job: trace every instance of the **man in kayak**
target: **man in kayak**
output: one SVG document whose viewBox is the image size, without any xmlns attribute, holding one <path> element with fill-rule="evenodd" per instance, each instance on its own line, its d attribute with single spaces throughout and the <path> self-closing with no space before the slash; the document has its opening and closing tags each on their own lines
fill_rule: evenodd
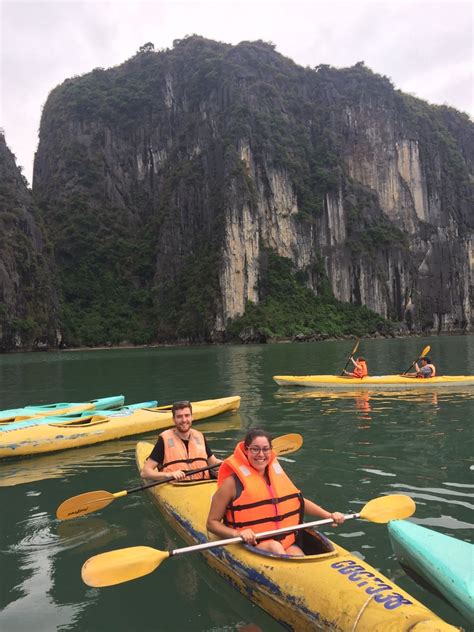
<svg viewBox="0 0 474 632">
<path fill-rule="evenodd" d="M 186 477 L 186 470 L 203 468 L 209 466 L 216 466 L 223 462 L 214 456 L 203 434 L 192 428 L 192 404 L 188 401 L 181 401 L 173 404 L 172 413 L 175 427 L 161 433 L 151 453 L 145 462 L 140 474 L 142 478 L 150 480 L 163 480 L 171 476 L 178 481 L 185 480 L 210 478 L 209 471 L 202 472 Z"/>
<path fill-rule="evenodd" d="M 297 545 L 295 533 L 283 534 L 270 539 L 256 540 L 256 533 L 302 524 L 305 513 L 326 519 L 331 518 L 335 525 L 344 523 L 344 515 L 339 512 L 331 513 L 304 497 L 284 472 L 271 448 L 271 439 L 267 432 L 259 429 L 252 429 L 247 432 L 244 440 L 237 445 L 233 455 L 224 460 L 219 471 L 217 492 L 213 496 L 207 522 L 207 529 L 221 538 L 241 536 L 244 542 L 274 554 L 304 555 L 302 549 Z"/>
<path fill-rule="evenodd" d="M 351 355 L 350 359 L 354 366 L 354 372 L 349 372 L 344 369 L 344 375 L 352 377 L 361 379 L 368 375 L 368 369 L 366 360 L 362 357 L 358 357 L 356 361 Z"/>
<path fill-rule="evenodd" d="M 430 358 L 426 356 L 421 358 L 420 357 L 421 367 L 416 362 L 415 365 L 416 373 L 412 375 L 416 377 L 425 378 L 435 377 L 436 373 L 436 368 L 432 363 Z"/>
</svg>

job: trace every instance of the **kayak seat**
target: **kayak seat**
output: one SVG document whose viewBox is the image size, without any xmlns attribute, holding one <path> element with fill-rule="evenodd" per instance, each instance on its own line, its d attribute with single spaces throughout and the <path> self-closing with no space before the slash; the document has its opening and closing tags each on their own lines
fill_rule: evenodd
<svg viewBox="0 0 474 632">
<path fill-rule="evenodd" d="M 47 425 L 57 427 L 90 427 L 90 426 L 108 422 L 109 418 L 105 416 L 96 414 L 88 417 L 83 417 L 76 420 L 74 418 L 70 421 L 54 422 Z"/>
<path fill-rule="evenodd" d="M 250 545 L 243 545 L 249 550 L 260 555 L 268 557 L 276 557 L 280 559 L 295 560 L 300 561 L 306 558 L 314 561 L 314 557 L 323 558 L 332 557 L 337 555 L 337 551 L 331 542 L 322 534 L 313 529 L 307 529 L 300 531 L 297 535 L 297 539 L 296 543 L 305 552 L 305 557 L 288 555 L 276 555 L 272 553 Z"/>
<path fill-rule="evenodd" d="M 306 555 L 318 555 L 335 551 L 335 548 L 331 541 L 327 539 L 324 535 L 314 529 L 307 529 L 299 532 L 297 539 L 297 543 Z"/>
</svg>

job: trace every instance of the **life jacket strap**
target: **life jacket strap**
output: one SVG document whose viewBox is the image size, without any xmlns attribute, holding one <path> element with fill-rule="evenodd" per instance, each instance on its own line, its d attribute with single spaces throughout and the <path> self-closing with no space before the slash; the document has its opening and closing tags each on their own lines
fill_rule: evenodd
<svg viewBox="0 0 474 632">
<path fill-rule="evenodd" d="M 277 505 L 283 502 L 290 500 L 294 498 L 301 498 L 301 493 L 293 493 L 282 497 L 266 499 L 252 503 L 244 504 L 239 504 L 237 506 L 234 502 L 230 503 L 229 508 L 234 512 L 250 509 L 266 505 Z"/>
<path fill-rule="evenodd" d="M 282 521 L 294 515 L 300 515 L 300 508 L 299 508 L 281 515 L 270 516 L 263 518 L 241 522 L 229 521 L 228 526 L 238 529 L 255 525 L 269 522 L 273 522 L 277 523 Z"/>
<path fill-rule="evenodd" d="M 160 470 L 163 470 L 165 467 L 179 463 L 187 464 L 189 465 L 194 463 L 198 461 L 201 461 L 207 464 L 207 460 L 202 457 L 196 457 L 192 458 L 184 459 L 179 459 L 171 461 L 166 462 L 161 465 Z"/>
</svg>

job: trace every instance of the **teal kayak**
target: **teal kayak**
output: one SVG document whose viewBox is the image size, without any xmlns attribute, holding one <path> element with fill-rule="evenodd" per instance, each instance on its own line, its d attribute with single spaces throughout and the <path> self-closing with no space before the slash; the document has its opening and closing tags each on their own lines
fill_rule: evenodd
<svg viewBox="0 0 474 632">
<path fill-rule="evenodd" d="M 112 408 L 123 406 L 125 399 L 123 395 L 115 396 L 96 399 L 85 402 L 72 403 L 64 402 L 42 405 L 29 405 L 21 408 L 0 410 L 0 424 L 2 425 L 14 422 L 17 418 L 24 419 L 29 419 L 55 415 L 63 415 L 91 410 L 106 410 Z"/>
<path fill-rule="evenodd" d="M 107 417 L 124 417 L 129 415 L 133 411 L 138 409 L 155 408 L 158 404 L 157 400 L 151 400 L 134 404 L 119 407 L 112 410 L 100 409 L 90 409 L 85 411 L 63 415 L 48 416 L 21 420 L 2 425 L 0 425 L 0 433 L 12 431 L 43 424 L 53 423 L 55 424 L 66 423 L 73 425 L 75 421 L 84 423 L 88 419 L 98 414 L 98 410 L 102 411 L 106 410 Z"/>
<path fill-rule="evenodd" d="M 393 550 L 400 563 L 413 570 L 419 576 L 437 589 L 452 605 L 468 619 L 470 623 L 474 625 L 474 545 L 440 533 L 405 520 L 389 521 L 388 528 Z"/>
</svg>

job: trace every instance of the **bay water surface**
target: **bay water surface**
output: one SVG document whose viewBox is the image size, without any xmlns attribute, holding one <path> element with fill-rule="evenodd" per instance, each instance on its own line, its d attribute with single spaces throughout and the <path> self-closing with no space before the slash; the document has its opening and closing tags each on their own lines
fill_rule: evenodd
<svg viewBox="0 0 474 632">
<path fill-rule="evenodd" d="M 357 513 L 369 499 L 390 493 L 407 493 L 418 503 L 414 522 L 472 543 L 473 539 L 474 478 L 473 439 L 474 388 L 343 392 L 278 387 L 271 378 L 277 374 L 338 374 L 343 367 L 354 341 L 328 341 L 319 343 L 230 346 L 168 347 L 0 355 L 0 409 L 30 404 L 85 400 L 110 395 L 125 394 L 127 404 L 156 398 L 162 404 L 182 399 L 198 400 L 239 394 L 242 398 L 240 412 L 223 415 L 197 425 L 207 436 L 218 458 L 229 454 L 249 427 L 263 427 L 275 436 L 295 432 L 303 434 L 303 448 L 282 460 L 287 472 L 307 497 L 332 510 Z M 0 631 L 159 631 L 166 632 L 281 631 L 283 627 L 242 596 L 194 554 L 169 560 L 146 578 L 102 590 L 89 588 L 81 582 L 80 569 L 86 559 L 100 552 L 141 544 L 160 549 L 175 548 L 186 545 L 166 524 L 145 492 L 118 499 L 101 511 L 77 520 L 59 522 L 55 517 L 56 508 L 64 499 L 91 490 L 121 491 L 140 484 L 134 460 L 135 437 L 36 457 L 0 461 Z M 407 368 L 428 343 L 439 374 L 474 375 L 474 336 L 362 340 L 358 352 L 368 359 L 370 374 L 398 373 Z M 386 527 L 352 519 L 337 529 L 325 528 L 321 531 L 365 560 L 449 622 L 469 630 L 469 624 L 449 604 L 408 578 L 393 556 Z M 153 442 L 156 433 L 144 437 Z"/>
</svg>

